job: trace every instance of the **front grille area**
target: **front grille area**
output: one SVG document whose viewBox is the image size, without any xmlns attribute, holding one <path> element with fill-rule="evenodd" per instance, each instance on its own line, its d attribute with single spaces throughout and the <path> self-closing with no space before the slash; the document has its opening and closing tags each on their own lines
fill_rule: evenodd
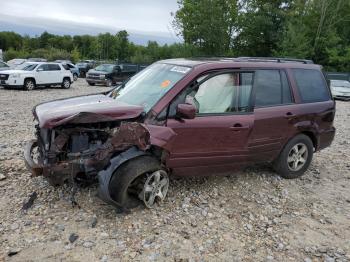
<svg viewBox="0 0 350 262">
<path fill-rule="evenodd" d="M 9 76 L 8 74 L 1 74 L 0 72 L 0 80 L 8 80 Z"/>
<path fill-rule="evenodd" d="M 90 73 L 87 77 L 87 78 L 94 79 L 100 79 L 100 75 L 98 74 L 92 74 Z"/>
</svg>

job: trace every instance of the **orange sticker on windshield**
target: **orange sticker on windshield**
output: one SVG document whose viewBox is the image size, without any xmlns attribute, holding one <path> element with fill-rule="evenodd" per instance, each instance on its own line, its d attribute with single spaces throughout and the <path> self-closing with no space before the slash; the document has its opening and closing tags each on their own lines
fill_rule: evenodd
<svg viewBox="0 0 350 262">
<path fill-rule="evenodd" d="M 166 80 L 162 82 L 161 85 L 162 88 L 165 88 L 169 86 L 171 82 L 169 81 L 171 80 Z"/>
</svg>

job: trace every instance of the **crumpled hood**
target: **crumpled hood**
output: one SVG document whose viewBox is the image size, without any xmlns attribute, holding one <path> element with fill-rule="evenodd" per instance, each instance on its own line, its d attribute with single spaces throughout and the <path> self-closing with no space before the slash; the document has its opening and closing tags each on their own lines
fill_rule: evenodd
<svg viewBox="0 0 350 262">
<path fill-rule="evenodd" d="M 33 108 L 34 117 L 38 120 L 40 128 L 52 128 L 63 124 L 72 123 L 93 123 L 137 118 L 145 109 L 141 106 L 136 106 L 127 104 L 122 102 L 118 102 L 113 98 L 101 94 L 91 95 L 75 97 L 66 99 L 56 100 L 40 104 Z"/>
</svg>

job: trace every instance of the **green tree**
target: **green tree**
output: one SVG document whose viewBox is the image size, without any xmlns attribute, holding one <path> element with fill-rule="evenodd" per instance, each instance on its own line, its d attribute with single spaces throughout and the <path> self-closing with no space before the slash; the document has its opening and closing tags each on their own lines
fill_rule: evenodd
<svg viewBox="0 0 350 262">
<path fill-rule="evenodd" d="M 219 55 L 224 54 L 231 48 L 232 40 L 237 28 L 238 6 L 237 0 L 179 0 L 179 9 L 175 14 L 175 18 L 173 23 L 178 32 L 183 38 L 186 44 L 189 44 L 198 47 L 201 51 L 203 55 Z"/>
<path fill-rule="evenodd" d="M 118 32 L 115 37 L 116 39 L 117 57 L 118 60 L 121 61 L 127 60 L 127 59 L 129 56 L 129 44 L 128 35 L 127 31 L 123 30 L 123 31 Z"/>
</svg>

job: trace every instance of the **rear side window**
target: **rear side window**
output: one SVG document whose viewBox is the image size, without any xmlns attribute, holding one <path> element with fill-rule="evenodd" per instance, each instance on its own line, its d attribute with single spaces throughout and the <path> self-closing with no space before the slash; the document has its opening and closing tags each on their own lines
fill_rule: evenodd
<svg viewBox="0 0 350 262">
<path fill-rule="evenodd" d="M 38 69 L 42 69 L 44 71 L 49 71 L 50 70 L 48 64 L 43 64 L 39 66 Z"/>
<path fill-rule="evenodd" d="M 302 102 L 306 103 L 327 101 L 330 100 L 330 96 L 329 91 L 326 85 L 326 83 L 321 72 L 317 70 L 307 69 L 293 69 L 293 71 L 296 82 L 301 98 Z"/>
<path fill-rule="evenodd" d="M 60 71 L 61 69 L 59 65 L 57 64 L 50 64 L 48 65 L 51 72 L 52 71 Z"/>
<path fill-rule="evenodd" d="M 255 106 L 260 107 L 270 106 L 291 103 L 292 101 L 289 84 L 286 75 L 284 71 L 276 70 L 257 70 L 255 74 L 255 80 L 254 84 L 255 88 Z"/>
</svg>

